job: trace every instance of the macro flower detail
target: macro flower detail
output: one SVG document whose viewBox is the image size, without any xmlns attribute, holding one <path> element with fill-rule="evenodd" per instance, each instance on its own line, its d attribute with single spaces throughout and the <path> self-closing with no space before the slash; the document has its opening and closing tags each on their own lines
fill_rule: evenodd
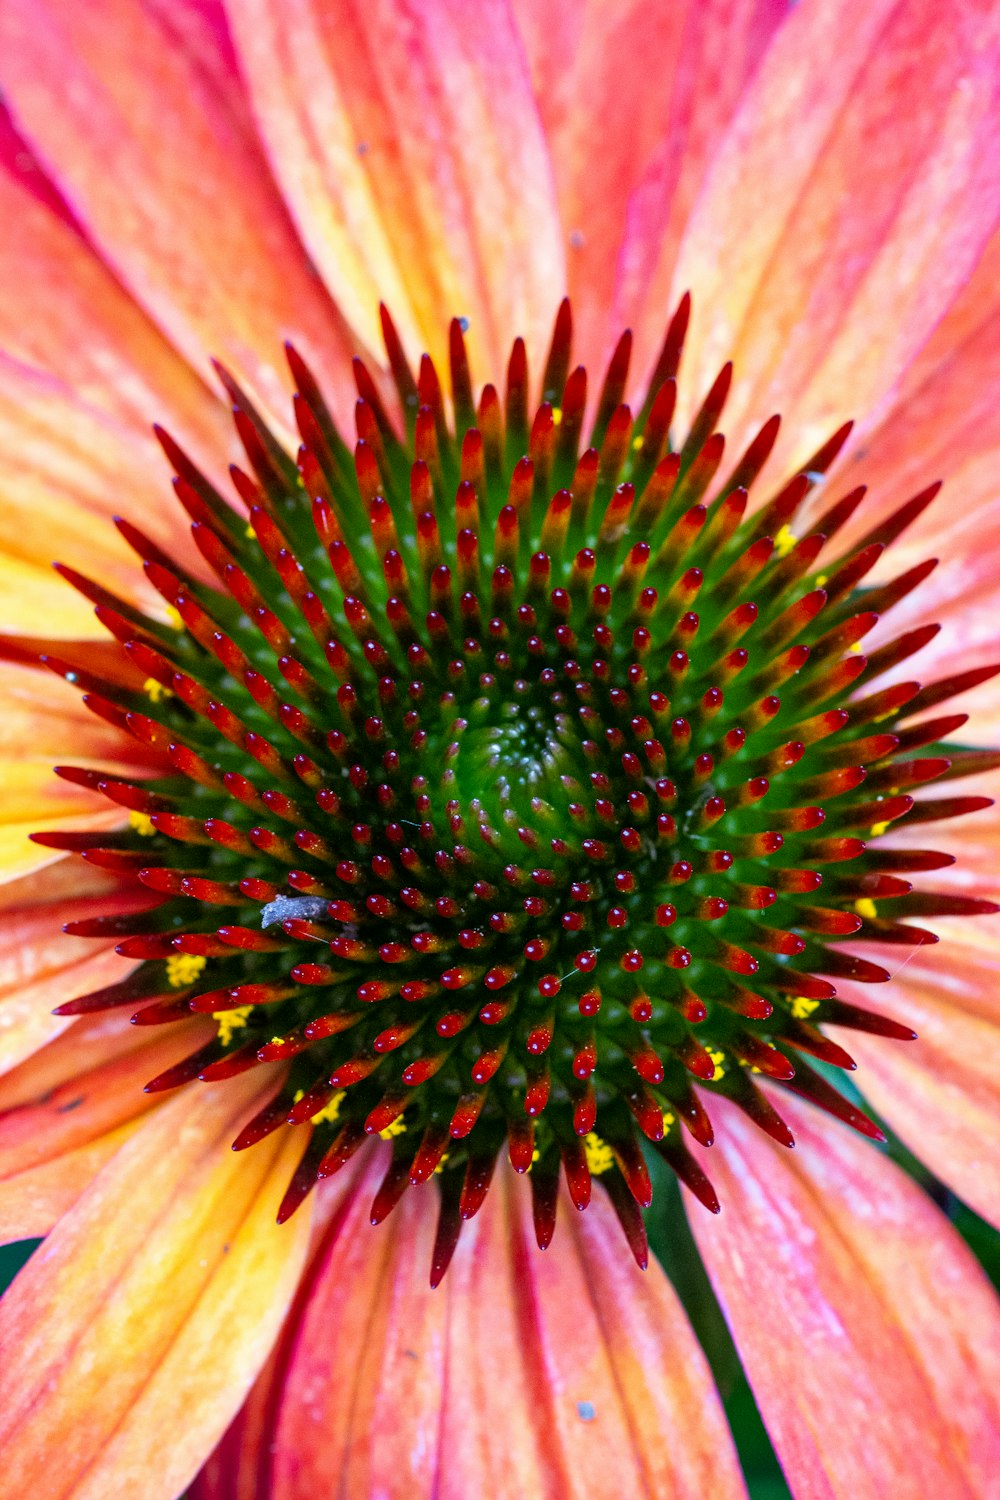
<svg viewBox="0 0 1000 1500">
<path fill-rule="evenodd" d="M 649 1258 L 640 1210 L 652 1202 L 643 1136 L 710 1211 L 720 1203 L 686 1137 L 712 1145 L 711 1093 L 722 1094 L 785 1147 L 794 1136 L 756 1077 L 787 1087 L 877 1140 L 882 1131 L 808 1060 L 855 1068 L 823 1023 L 905 1041 L 915 1034 L 889 1017 L 838 998 L 835 979 L 879 985 L 891 972 L 843 946 L 850 937 L 907 948 L 937 939 L 910 919 L 995 912 L 983 898 L 914 888 L 906 876 L 951 864 L 949 854 L 879 847 L 894 823 L 932 823 L 989 805 L 989 798 L 939 795 L 916 804 L 912 789 L 1000 764 L 1000 755 L 948 747 L 965 714 L 913 719 L 998 670 L 985 667 L 934 682 L 878 683 L 937 633 L 931 622 L 864 652 L 863 638 L 934 570 L 933 559 L 866 589 L 866 574 L 938 494 L 933 484 L 846 546 L 837 540 L 864 502 L 864 486 L 817 503 L 816 494 L 851 430 L 845 425 L 785 484 L 747 514 L 749 494 L 779 435 L 775 417 L 727 464 L 722 426 L 732 369 L 724 366 L 683 437 L 670 436 L 690 300 L 674 314 L 640 410 L 625 404 L 632 335 L 618 341 L 586 429 L 588 371 L 572 364 L 572 310 L 560 308 L 534 411 L 524 341 L 515 341 L 503 385 L 474 394 L 461 320 L 451 322 L 448 402 L 429 356 L 413 375 L 388 312 L 382 322 L 404 430 L 396 428 L 367 365 L 355 360 L 357 442 L 347 446 L 307 365 L 289 348 L 301 445 L 294 465 L 238 385 L 220 369 L 248 464 L 231 469 L 241 511 L 225 500 L 165 431 L 160 434 L 209 584 L 123 518 L 118 524 L 170 614 L 160 622 L 63 566 L 120 645 L 119 670 L 103 677 L 46 652 L 43 663 L 84 691 L 85 705 L 161 761 L 163 775 L 138 782 L 64 765 L 57 772 L 129 811 L 127 831 L 34 835 L 146 888 L 156 899 L 141 910 L 68 924 L 75 936 L 114 938 L 132 973 L 59 1007 L 70 1017 L 128 1005 L 139 1027 L 209 1015 L 216 1035 L 146 1084 L 150 1092 L 230 1078 L 265 1063 L 288 1063 L 285 1079 L 233 1143 L 246 1150 L 286 1123 L 313 1129 L 277 1216 L 284 1222 L 319 1179 L 337 1173 L 372 1134 L 392 1140 L 392 1158 L 370 1209 L 379 1224 L 409 1188 L 439 1178 L 442 1204 L 430 1279 L 443 1277 L 463 1224 L 481 1208 L 502 1150 L 531 1183 L 536 1240 L 545 1249 L 554 1233 L 561 1171 L 576 1209 L 588 1207 L 595 1177 L 608 1192 L 639 1265 Z"/>
<path fill-rule="evenodd" d="M 475 0 L 0 0 L 0 1238 L 0 1490 L 41 1500 L 779 1500 L 988 1500 L 1000 1471 L 1000 1144 L 996 564 L 1000 542 L 1000 8 L 995 0 Z"/>
</svg>

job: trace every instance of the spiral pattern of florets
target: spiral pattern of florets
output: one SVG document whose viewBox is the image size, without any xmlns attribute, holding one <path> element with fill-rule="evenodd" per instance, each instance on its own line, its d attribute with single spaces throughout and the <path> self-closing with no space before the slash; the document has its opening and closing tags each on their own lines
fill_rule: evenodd
<svg viewBox="0 0 1000 1500">
<path fill-rule="evenodd" d="M 160 899 L 145 911 L 71 926 L 77 934 L 120 937 L 118 951 L 137 966 L 121 983 L 63 1005 L 65 1015 L 130 1004 L 140 1026 L 200 1013 L 217 1018 L 215 1039 L 148 1085 L 155 1091 L 283 1060 L 286 1081 L 235 1144 L 243 1149 L 286 1122 L 312 1125 L 310 1142 L 281 1209 L 282 1218 L 375 1133 L 392 1140 L 392 1162 L 371 1213 L 381 1220 L 408 1187 L 437 1178 L 442 1204 L 432 1279 L 442 1276 L 462 1223 L 482 1205 L 501 1148 L 532 1183 L 539 1244 L 553 1234 L 560 1167 L 577 1208 L 587 1206 L 595 1176 L 609 1192 L 637 1260 L 646 1261 L 641 1211 L 652 1194 L 639 1138 L 645 1137 L 710 1210 L 719 1204 L 685 1136 L 711 1144 L 710 1096 L 723 1093 L 779 1142 L 792 1139 L 760 1078 L 798 1092 L 873 1137 L 878 1129 L 807 1060 L 853 1068 L 824 1022 L 905 1039 L 908 1029 L 837 998 L 834 980 L 881 983 L 887 970 L 843 948 L 845 938 L 907 945 L 934 939 L 904 917 L 993 909 L 968 898 L 914 891 L 904 875 L 951 863 L 946 855 L 880 845 L 890 826 L 949 817 L 985 804 L 985 798 L 913 798 L 918 786 L 997 761 L 940 745 L 965 719 L 920 715 L 987 672 L 936 683 L 869 686 L 928 641 L 935 627 L 910 632 L 864 655 L 861 640 L 934 566 L 861 588 L 885 548 L 933 499 L 935 485 L 838 554 L 836 539 L 863 499 L 859 489 L 821 508 L 815 494 L 848 434 L 844 427 L 779 491 L 748 510 L 748 493 L 777 439 L 778 418 L 768 421 L 726 478 L 719 422 L 731 376 L 725 368 L 681 441 L 670 436 L 687 302 L 676 313 L 639 415 L 623 403 L 632 339 L 619 341 L 582 451 L 587 372 L 570 368 L 570 310 L 561 307 L 534 417 L 523 344 L 514 344 L 504 399 L 488 384 L 475 404 L 460 322 L 451 327 L 450 403 L 428 358 L 414 379 L 387 314 L 382 321 L 402 419 L 397 428 L 370 373 L 357 361 L 357 446 L 347 448 L 304 361 L 290 349 L 301 448 L 294 464 L 230 377 L 221 371 L 252 473 L 231 471 L 245 515 L 230 506 L 167 435 L 161 435 L 205 570 L 186 571 L 125 520 L 119 523 L 172 617 L 158 622 L 65 568 L 121 645 L 123 667 L 107 676 L 49 654 L 45 663 L 80 686 L 91 709 L 140 743 L 162 773 L 143 783 L 67 766 L 59 772 L 130 811 L 129 827 L 116 834 L 38 836 L 141 883 Z"/>
</svg>

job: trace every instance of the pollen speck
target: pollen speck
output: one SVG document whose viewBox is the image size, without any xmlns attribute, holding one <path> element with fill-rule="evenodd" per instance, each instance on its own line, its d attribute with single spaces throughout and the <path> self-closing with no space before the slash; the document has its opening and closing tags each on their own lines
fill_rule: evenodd
<svg viewBox="0 0 1000 1500">
<path fill-rule="evenodd" d="M 345 1091 L 336 1092 L 323 1109 L 311 1117 L 311 1122 L 313 1126 L 326 1122 L 330 1123 L 338 1120 Z"/>
<path fill-rule="evenodd" d="M 584 1139 L 584 1144 L 587 1166 L 592 1175 L 598 1176 L 610 1170 L 614 1164 L 614 1156 L 612 1150 L 602 1138 L 594 1132 L 589 1132 Z"/>
<path fill-rule="evenodd" d="M 168 983 L 173 988 L 182 988 L 194 982 L 206 967 L 206 959 L 198 954 L 171 954 L 166 961 L 166 970 Z"/>
<path fill-rule="evenodd" d="M 252 1014 L 253 1007 L 245 1006 L 237 1009 L 212 1013 L 212 1017 L 218 1024 L 219 1029 L 218 1035 L 221 1045 L 227 1046 L 236 1032 L 246 1027 L 247 1018 Z"/>
</svg>

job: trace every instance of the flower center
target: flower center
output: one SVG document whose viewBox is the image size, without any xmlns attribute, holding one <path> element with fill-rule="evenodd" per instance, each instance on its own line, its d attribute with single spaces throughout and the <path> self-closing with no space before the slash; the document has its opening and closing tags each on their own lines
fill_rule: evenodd
<svg viewBox="0 0 1000 1500">
<path fill-rule="evenodd" d="M 347 448 L 305 363 L 291 350 L 301 447 L 294 465 L 233 381 L 223 375 L 252 473 L 232 470 L 243 515 L 222 498 L 171 439 L 161 435 L 211 586 L 121 523 L 172 615 L 165 625 L 64 568 L 123 647 L 117 680 L 48 658 L 86 691 L 88 705 L 159 758 L 163 773 L 142 783 L 75 767 L 59 771 L 130 811 L 123 833 L 37 836 L 141 883 L 161 899 L 142 913 L 70 926 L 77 933 L 115 936 L 134 969 L 121 983 L 63 1005 L 63 1015 L 143 1002 L 134 1019 L 145 1026 L 199 1013 L 216 1018 L 215 1039 L 148 1085 L 154 1091 L 283 1061 L 284 1082 L 235 1144 L 244 1149 L 286 1122 L 312 1127 L 282 1218 L 375 1133 L 392 1139 L 392 1161 L 372 1211 L 381 1220 L 407 1188 L 437 1178 L 442 1208 L 432 1279 L 443 1275 L 462 1224 L 482 1205 L 500 1150 L 532 1180 L 538 1243 L 553 1233 L 560 1171 L 581 1210 L 596 1178 L 609 1192 L 636 1258 L 646 1257 L 641 1211 L 652 1195 L 640 1141 L 644 1137 L 710 1210 L 719 1206 L 695 1150 L 711 1144 L 710 1096 L 723 1093 L 779 1142 L 792 1144 L 769 1084 L 797 1092 L 876 1139 L 878 1128 L 812 1064 L 855 1067 L 823 1023 L 907 1039 L 907 1028 L 837 997 L 835 979 L 881 984 L 888 971 L 842 947 L 846 939 L 905 945 L 935 940 L 906 917 L 993 909 L 985 902 L 913 890 L 905 875 L 950 864 L 948 855 L 881 844 L 896 821 L 925 822 L 985 805 L 982 798 L 914 799 L 915 787 L 985 762 L 940 744 L 965 718 L 923 714 L 974 680 L 871 686 L 934 634 L 914 630 L 865 655 L 859 643 L 933 565 L 860 589 L 891 540 L 932 500 L 936 485 L 845 549 L 836 541 L 864 496 L 858 489 L 823 509 L 814 494 L 848 435 L 844 427 L 780 490 L 749 510 L 748 495 L 778 436 L 770 420 L 727 476 L 718 426 L 730 380 L 725 369 L 683 439 L 671 433 L 687 302 L 672 319 L 648 394 L 636 412 L 624 403 L 631 337 L 614 352 L 584 448 L 587 374 L 570 368 L 570 309 L 561 308 L 533 417 L 523 344 L 514 344 L 503 403 L 492 385 L 474 402 L 460 323 L 451 327 L 451 419 L 432 362 L 411 374 L 388 316 L 383 321 L 402 422 L 396 427 L 373 376 L 358 362 L 357 445 Z"/>
</svg>

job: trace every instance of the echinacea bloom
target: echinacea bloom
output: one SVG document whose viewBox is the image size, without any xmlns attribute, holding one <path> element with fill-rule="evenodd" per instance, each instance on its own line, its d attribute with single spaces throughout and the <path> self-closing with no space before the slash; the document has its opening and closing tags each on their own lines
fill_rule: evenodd
<svg viewBox="0 0 1000 1500">
<path fill-rule="evenodd" d="M 1 0 L 0 180 L 0 571 L 5 615 L 0 1224 L 8 1237 L 48 1236 L 0 1304 L 3 1493 L 66 1500 L 346 1496 L 739 1497 L 746 1489 L 705 1356 L 644 1236 L 654 1155 L 683 1182 L 695 1237 L 793 1493 L 801 1497 L 988 1497 L 1000 1472 L 1000 1315 L 979 1265 L 929 1197 L 880 1151 L 865 1101 L 964 1201 L 1000 1224 L 994 815 L 982 791 L 1000 721 L 991 663 L 1000 445 L 1000 8 L 971 0 L 539 4 L 504 0 Z"/>
</svg>

